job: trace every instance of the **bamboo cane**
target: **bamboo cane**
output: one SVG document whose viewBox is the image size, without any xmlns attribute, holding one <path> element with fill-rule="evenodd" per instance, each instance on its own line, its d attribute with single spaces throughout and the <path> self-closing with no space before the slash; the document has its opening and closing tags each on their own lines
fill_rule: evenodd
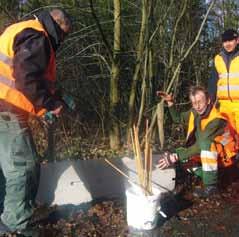
<svg viewBox="0 0 239 237">
<path fill-rule="evenodd" d="M 126 178 L 127 178 L 127 179 L 129 183 L 138 185 L 138 184 L 132 181 L 131 180 L 129 176 L 122 171 L 111 162 L 107 159 L 106 158 L 104 159 L 106 162 L 107 163 L 113 168 Z"/>
<path fill-rule="evenodd" d="M 148 125 L 148 121 L 147 119 L 146 124 L 145 142 L 144 145 L 144 156 L 142 160 L 139 138 L 138 129 L 139 128 L 134 125 L 130 132 L 131 135 L 132 145 L 133 150 L 136 163 L 136 169 L 138 176 L 139 183 L 145 192 L 146 196 L 148 194 L 152 194 L 152 151 L 149 140 L 150 136 L 149 132 L 148 131 L 149 127 Z"/>
<path fill-rule="evenodd" d="M 136 158 L 137 156 L 137 151 L 135 137 L 135 131 L 132 130 L 132 128 L 130 132 L 131 136 L 132 145 L 135 161 L 136 159 L 136 170 L 137 172 L 140 185 L 141 185 L 139 176 L 140 168 L 138 163 L 138 159 Z"/>
<path fill-rule="evenodd" d="M 151 194 L 152 192 L 152 149 L 150 146 L 149 151 L 149 186 L 148 190 Z"/>
<path fill-rule="evenodd" d="M 143 189 L 147 194 L 151 195 L 152 194 L 143 188 L 145 187 L 141 187 L 143 186 L 131 180 L 130 177 L 117 167 L 111 162 L 107 159 L 106 158 L 104 159 L 107 164 L 108 164 L 119 173 L 125 177 L 130 184 L 135 185 Z"/>
<path fill-rule="evenodd" d="M 143 186 L 143 166 L 142 162 L 140 146 L 139 142 L 138 131 L 138 127 L 137 129 L 134 125 L 133 127 L 134 131 L 134 141 L 136 153 L 135 155 L 136 163 L 137 170 L 139 178 L 139 183 L 140 181 L 141 186 Z"/>
<path fill-rule="evenodd" d="M 146 126 L 145 141 L 144 159 L 145 163 L 144 170 L 144 185 L 145 189 L 149 190 L 148 189 L 148 170 L 149 166 L 148 161 L 148 148 L 149 150 L 148 137 L 147 133 L 148 125 L 148 119 L 146 122 Z"/>
</svg>

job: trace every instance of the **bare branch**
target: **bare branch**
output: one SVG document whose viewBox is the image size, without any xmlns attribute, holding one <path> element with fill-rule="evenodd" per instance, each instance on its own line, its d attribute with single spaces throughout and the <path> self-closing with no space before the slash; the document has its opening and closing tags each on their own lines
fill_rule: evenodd
<svg viewBox="0 0 239 237">
<path fill-rule="evenodd" d="M 186 59 L 189 54 L 194 46 L 195 46 L 198 41 L 201 34 L 203 28 L 208 17 L 210 11 L 215 3 L 215 0 L 213 0 L 210 4 L 210 5 L 202 22 L 198 32 L 195 38 L 195 39 L 191 45 L 187 50 L 180 60 L 177 66 L 173 76 L 167 88 L 166 92 L 168 93 L 170 90 L 176 78 L 177 74 L 180 70 L 182 62 Z"/>
<path fill-rule="evenodd" d="M 156 28 L 152 34 L 149 40 L 149 44 L 151 44 L 154 37 L 158 31 L 160 27 L 164 21 L 168 16 L 168 13 L 171 8 L 174 1 L 175 0 L 171 0 L 171 1 L 168 8 L 167 9 L 163 17 L 161 18 L 160 19 L 158 23 Z"/>
<path fill-rule="evenodd" d="M 100 23 L 96 15 L 94 10 L 93 1 L 91 0 L 89 0 L 90 4 L 91 11 L 92 15 L 94 18 L 99 31 L 101 35 L 103 41 L 105 45 L 106 49 L 108 52 L 111 62 L 113 63 L 114 59 L 113 60 L 113 55 L 112 50 L 104 33 Z"/>
<path fill-rule="evenodd" d="M 173 54 L 174 50 L 174 46 L 176 38 L 176 34 L 178 26 L 179 23 L 185 13 L 187 4 L 187 0 L 184 0 L 184 3 L 183 8 L 180 14 L 177 19 L 173 30 L 173 34 L 171 44 L 170 50 L 169 63 L 169 67 L 170 69 L 173 63 L 173 58 L 174 58 Z"/>
<path fill-rule="evenodd" d="M 18 19 L 13 16 L 12 15 L 9 11 L 8 13 L 8 10 L 0 5 L 0 9 L 3 13 L 4 11 L 4 14 L 15 22 L 18 21 L 16 20 Z"/>
</svg>

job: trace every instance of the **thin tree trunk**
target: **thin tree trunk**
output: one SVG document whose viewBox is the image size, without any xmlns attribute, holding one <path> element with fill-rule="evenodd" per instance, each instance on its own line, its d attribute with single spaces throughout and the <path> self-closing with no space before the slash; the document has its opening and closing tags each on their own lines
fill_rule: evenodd
<svg viewBox="0 0 239 237">
<path fill-rule="evenodd" d="M 139 128 L 142 121 L 143 114 L 145 106 L 146 96 L 146 81 L 148 74 L 148 48 L 146 51 L 144 66 L 144 73 L 142 82 L 141 91 L 141 100 L 139 112 L 137 126 Z"/>
<path fill-rule="evenodd" d="M 119 90 L 118 86 L 120 75 L 120 62 L 121 40 L 121 0 L 114 0 L 114 46 L 113 53 L 109 43 L 103 31 L 100 23 L 96 15 L 93 4 L 93 0 L 89 0 L 92 15 L 94 18 L 99 31 L 109 56 L 109 59 L 111 63 L 111 69 L 110 90 L 109 113 L 109 118 L 110 122 L 109 133 L 110 147 L 113 149 L 118 149 L 120 146 L 120 135 L 119 114 Z"/>
<path fill-rule="evenodd" d="M 119 90 L 118 86 L 120 75 L 120 62 L 121 40 L 121 0 L 114 0 L 114 46 L 113 59 L 111 71 L 110 90 L 110 118 L 111 122 L 109 138 L 110 138 L 110 147 L 113 149 L 118 149 L 120 146 L 120 135 L 119 114 Z"/>
<path fill-rule="evenodd" d="M 139 78 L 139 74 L 141 66 L 143 56 L 144 52 L 145 44 L 145 36 L 147 24 L 148 16 L 147 18 L 148 0 L 142 0 L 142 14 L 141 27 L 140 32 L 138 45 L 137 47 L 136 64 L 132 82 L 131 87 L 129 102 L 128 107 L 128 111 L 129 115 L 127 129 L 127 138 L 129 141 L 130 130 L 133 123 L 134 112 L 135 102 L 136 93 L 137 83 Z"/>
</svg>

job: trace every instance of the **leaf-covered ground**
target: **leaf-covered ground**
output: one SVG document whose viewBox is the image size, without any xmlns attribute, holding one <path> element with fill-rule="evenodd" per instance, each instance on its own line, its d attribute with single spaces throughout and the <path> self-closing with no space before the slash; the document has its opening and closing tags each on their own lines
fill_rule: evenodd
<svg viewBox="0 0 239 237">
<path fill-rule="evenodd" d="M 223 191 L 209 199 L 194 199 L 189 191 L 183 196 L 168 198 L 163 207 L 169 217 L 166 221 L 163 217 L 159 217 L 158 226 L 155 230 L 142 232 L 129 229 L 127 225 L 126 219 L 125 200 L 112 200 L 100 201 L 93 203 L 89 206 L 84 208 L 71 206 L 61 208 L 56 212 L 52 214 L 50 219 L 40 224 L 41 236 L 48 237 L 111 237 L 123 237 L 127 236 L 138 237 L 211 237 L 239 237 L 239 227 L 238 223 L 239 215 L 239 182 L 234 182 Z"/>
<path fill-rule="evenodd" d="M 239 177 L 239 170 L 237 167 L 236 176 L 230 184 L 225 187 L 221 188 L 219 193 L 210 198 L 204 199 L 195 198 L 193 197 L 191 188 L 187 189 L 182 195 L 169 195 L 163 203 L 162 210 L 167 214 L 168 218 L 166 219 L 159 215 L 158 227 L 154 230 L 150 231 L 137 231 L 133 230 L 127 226 L 126 215 L 126 200 L 98 200 L 91 203 L 79 206 L 70 206 L 56 207 L 56 211 L 53 212 L 48 219 L 43 221 L 38 225 L 42 237 L 238 237 L 239 235 Z M 196 185 L 196 180 L 189 180 L 193 182 L 192 188 Z M 186 187 L 188 184 L 188 180 L 183 183 Z M 7 237 L 14 237 L 17 235 L 9 235 Z"/>
</svg>

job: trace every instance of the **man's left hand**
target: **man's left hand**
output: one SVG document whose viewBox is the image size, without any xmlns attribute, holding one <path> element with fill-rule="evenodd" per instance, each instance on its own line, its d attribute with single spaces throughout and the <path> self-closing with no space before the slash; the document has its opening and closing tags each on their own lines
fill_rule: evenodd
<svg viewBox="0 0 239 237">
<path fill-rule="evenodd" d="M 54 110 L 46 112 L 43 117 L 43 121 L 45 124 L 46 125 L 50 125 L 54 124 L 57 120 L 58 116 L 59 117 L 62 110 L 63 106 L 60 106 Z"/>
</svg>

